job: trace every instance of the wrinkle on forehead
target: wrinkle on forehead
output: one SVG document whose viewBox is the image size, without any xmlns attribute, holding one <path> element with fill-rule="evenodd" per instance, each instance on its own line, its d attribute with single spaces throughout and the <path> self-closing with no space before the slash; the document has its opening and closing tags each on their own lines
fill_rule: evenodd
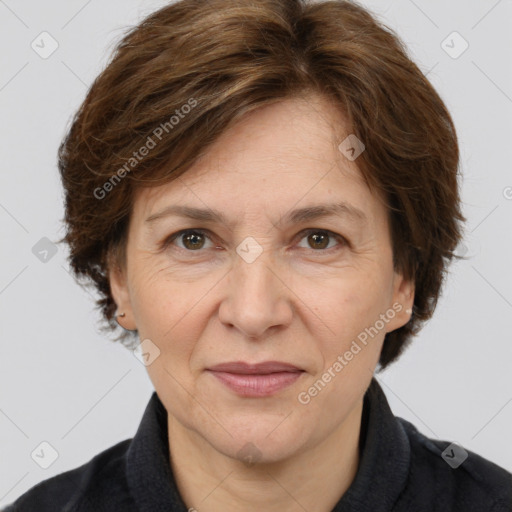
<svg viewBox="0 0 512 512">
<path fill-rule="evenodd" d="M 305 100 L 301 98 L 285 99 L 280 102 L 265 106 L 248 113 L 226 131 L 185 173 L 169 183 L 138 191 L 135 199 L 142 211 L 144 218 L 165 202 L 180 202 L 184 196 L 193 199 L 195 205 L 209 208 L 208 199 L 212 198 L 212 191 L 217 195 L 237 194 L 238 187 L 249 189 L 267 183 L 269 188 L 264 188 L 265 204 L 254 204 L 251 210 L 252 197 L 247 198 L 237 212 L 231 212 L 238 216 L 246 214 L 258 219 L 265 217 L 274 224 L 280 219 L 272 220 L 268 205 L 281 202 L 281 198 L 285 196 L 286 186 L 298 174 L 302 189 L 290 192 L 297 197 L 286 209 L 291 209 L 296 202 L 307 202 L 309 191 L 327 177 L 333 185 L 329 187 L 329 193 L 337 187 L 329 173 L 336 173 L 344 180 L 337 181 L 345 190 L 349 179 L 355 186 L 349 186 L 349 192 L 357 191 L 357 185 L 362 185 L 368 190 L 368 186 L 355 161 L 349 161 L 338 149 L 340 138 L 347 135 L 341 110 L 323 96 L 312 95 Z M 223 183 L 223 178 L 228 178 L 229 174 L 236 175 L 236 179 Z M 304 171 L 309 160 L 311 170 L 310 177 Z M 360 204 L 368 202 L 364 197 Z M 311 130 L 307 127 L 311 121 Z"/>
</svg>

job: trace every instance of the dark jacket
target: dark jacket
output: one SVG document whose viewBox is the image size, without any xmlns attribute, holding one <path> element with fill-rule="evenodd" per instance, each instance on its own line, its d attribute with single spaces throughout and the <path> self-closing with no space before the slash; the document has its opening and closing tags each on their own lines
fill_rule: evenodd
<svg viewBox="0 0 512 512">
<path fill-rule="evenodd" d="M 430 439 L 418 431 L 413 424 L 392 414 L 385 395 L 377 380 L 373 378 L 364 398 L 360 443 L 361 458 L 356 477 L 332 512 L 429 512 L 446 511 L 469 512 L 512 512 L 512 474 L 475 453 L 453 446 L 450 442 Z M 4 511 L 6 512 L 184 512 L 188 511 L 177 490 L 169 461 L 166 411 L 155 391 L 151 397 L 134 438 L 123 441 L 98 454 L 86 464 L 48 479 L 30 489 Z"/>
</svg>

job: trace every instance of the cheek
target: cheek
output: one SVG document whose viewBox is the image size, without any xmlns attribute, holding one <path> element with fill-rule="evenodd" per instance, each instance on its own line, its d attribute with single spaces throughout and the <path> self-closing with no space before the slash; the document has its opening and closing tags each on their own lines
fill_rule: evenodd
<svg viewBox="0 0 512 512">
<path fill-rule="evenodd" d="M 320 332 L 325 332 L 324 342 L 327 350 L 339 350 L 340 346 L 349 343 L 367 328 L 375 324 L 380 314 L 385 312 L 388 302 L 388 287 L 380 274 L 354 272 L 345 272 L 343 276 L 323 282 L 320 286 L 311 287 L 311 283 L 304 283 L 303 294 L 308 299 L 303 301 L 311 306 L 309 315 L 312 322 L 318 325 Z"/>
<path fill-rule="evenodd" d="M 178 320 L 179 309 L 178 304 L 179 290 L 175 289 L 171 282 L 161 278 L 162 273 L 148 265 L 146 266 L 141 265 L 134 269 L 132 280 L 133 285 L 130 291 L 132 308 L 140 338 L 144 339 L 149 338 L 159 345 L 166 332 L 171 330 Z"/>
<path fill-rule="evenodd" d="M 183 374 L 196 344 L 204 329 L 209 316 L 205 308 L 208 304 L 206 293 L 211 286 L 205 286 L 204 280 L 184 283 L 172 278 L 163 271 L 146 272 L 137 280 L 136 291 L 132 302 L 137 325 L 141 340 L 148 338 L 156 344 L 160 351 L 162 357 L 161 362 L 174 373 Z"/>
<path fill-rule="evenodd" d="M 196 312 L 183 301 L 175 299 L 180 296 L 174 293 L 167 295 L 160 294 L 158 288 L 153 288 L 152 294 L 159 299 L 141 305 L 139 325 L 140 339 L 150 339 L 158 348 L 158 356 L 146 369 L 155 389 L 164 391 L 173 397 L 174 406 L 183 408 L 187 407 L 187 394 L 182 393 L 184 389 L 194 392 L 196 375 L 191 367 L 191 360 L 199 338 L 204 327 Z"/>
</svg>

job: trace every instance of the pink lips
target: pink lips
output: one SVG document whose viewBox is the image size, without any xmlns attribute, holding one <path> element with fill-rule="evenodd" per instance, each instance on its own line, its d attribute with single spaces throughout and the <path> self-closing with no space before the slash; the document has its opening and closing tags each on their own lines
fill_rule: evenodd
<svg viewBox="0 0 512 512">
<path fill-rule="evenodd" d="M 247 397 L 260 397 L 269 396 L 274 394 L 295 382 L 302 375 L 303 370 L 291 364 L 274 361 L 269 361 L 256 364 L 251 364 L 240 361 L 236 362 L 224 363 L 212 367 L 208 369 L 217 379 L 237 394 Z"/>
</svg>

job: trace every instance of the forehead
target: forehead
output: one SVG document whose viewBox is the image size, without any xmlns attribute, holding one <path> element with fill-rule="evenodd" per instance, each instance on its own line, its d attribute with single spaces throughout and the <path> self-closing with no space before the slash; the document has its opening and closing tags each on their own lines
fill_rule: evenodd
<svg viewBox="0 0 512 512">
<path fill-rule="evenodd" d="M 185 173 L 176 180 L 161 186 L 141 189 L 136 192 L 136 212 L 146 218 L 170 203 L 184 203 L 198 207 L 230 211 L 237 215 L 250 211 L 253 204 L 255 215 L 260 208 L 271 208 L 277 211 L 319 202 L 333 202 L 338 199 L 349 199 L 362 209 L 367 209 L 372 196 L 355 161 L 349 161 L 337 147 L 349 133 L 341 111 L 325 98 L 319 95 L 305 98 L 293 98 L 260 108 L 247 114 L 220 136 Z"/>
</svg>

